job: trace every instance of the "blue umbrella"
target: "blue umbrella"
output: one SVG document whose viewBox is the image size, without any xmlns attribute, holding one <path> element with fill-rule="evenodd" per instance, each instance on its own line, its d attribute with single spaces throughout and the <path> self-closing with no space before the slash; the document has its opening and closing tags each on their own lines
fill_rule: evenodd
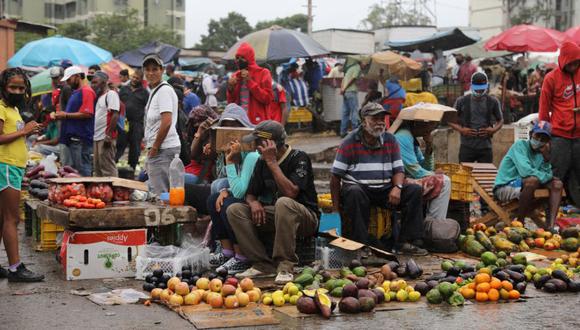
<svg viewBox="0 0 580 330">
<path fill-rule="evenodd" d="M 20 49 L 8 62 L 8 67 L 31 66 L 46 66 L 50 61 L 66 59 L 69 59 L 76 65 L 88 66 L 108 62 L 113 58 L 111 53 L 90 43 L 74 39 L 71 39 L 57 35 L 55 36 L 30 42 Z"/>
</svg>

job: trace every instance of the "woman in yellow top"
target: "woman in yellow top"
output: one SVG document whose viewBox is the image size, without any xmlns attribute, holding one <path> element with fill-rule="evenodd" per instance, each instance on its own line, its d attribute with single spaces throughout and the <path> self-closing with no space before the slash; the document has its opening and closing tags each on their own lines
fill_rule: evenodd
<svg viewBox="0 0 580 330">
<path fill-rule="evenodd" d="M 21 184 L 28 156 L 25 141 L 26 136 L 39 132 L 40 125 L 34 121 L 24 124 L 16 105 L 24 104 L 29 101 L 31 94 L 30 84 L 24 72 L 18 68 L 11 68 L 0 73 L 0 206 L 0 242 L 3 238 L 9 262 L 8 271 L 0 266 L 0 278 L 7 277 L 10 282 L 35 282 L 44 280 L 44 276 L 29 271 L 21 261 L 19 256 L 17 226 L 20 221 L 19 208 Z"/>
</svg>

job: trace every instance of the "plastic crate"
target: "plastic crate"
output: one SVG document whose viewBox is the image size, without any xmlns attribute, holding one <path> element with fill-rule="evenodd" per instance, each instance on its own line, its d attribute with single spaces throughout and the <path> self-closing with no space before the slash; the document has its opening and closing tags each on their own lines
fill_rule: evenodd
<svg viewBox="0 0 580 330">
<path fill-rule="evenodd" d="M 348 267 L 353 259 L 360 259 L 360 251 L 357 250 L 355 251 L 346 250 L 335 246 L 329 246 L 330 240 L 326 238 L 320 237 L 316 239 L 316 260 L 320 260 L 324 269 L 339 269 L 343 267 Z"/>
<path fill-rule="evenodd" d="M 174 276 L 177 272 L 181 272 L 183 266 L 191 266 L 193 272 L 202 272 L 210 268 L 209 259 L 210 252 L 208 248 L 203 248 L 192 254 L 185 258 L 181 257 L 167 258 L 153 258 L 137 256 L 136 261 L 136 270 L 135 279 L 144 279 L 147 275 L 151 275 L 154 270 L 161 269 L 165 273 Z"/>
<path fill-rule="evenodd" d="M 390 210 L 382 208 L 376 207 L 371 207 L 371 211 L 368 228 L 368 234 L 371 236 L 379 239 L 386 236 L 386 238 L 390 237 L 392 230 L 392 214 Z M 343 214 L 342 219 L 342 232 L 344 237 L 350 237 L 351 232 L 351 222 L 349 218 Z"/>
<path fill-rule="evenodd" d="M 308 109 L 304 108 L 292 108 L 289 114 L 288 121 L 288 123 L 307 123 L 312 122 L 313 118 L 312 114 Z"/>
<path fill-rule="evenodd" d="M 450 199 L 456 201 L 469 202 L 473 200 L 473 194 L 474 192 L 472 180 L 472 172 L 471 168 L 459 164 L 447 163 L 436 164 L 436 168 L 441 170 L 450 178 L 451 182 L 451 195 Z"/>
<path fill-rule="evenodd" d="M 298 266 L 306 266 L 311 264 L 317 259 L 315 258 L 316 254 L 315 252 L 316 246 L 316 238 L 311 236 L 311 237 L 302 238 L 300 237 L 296 239 L 296 253 L 298 257 Z"/>
<path fill-rule="evenodd" d="M 39 222 L 40 226 L 40 235 L 35 248 L 38 251 L 50 251 L 55 250 L 59 247 L 60 243 L 58 241 L 58 235 L 64 232 L 64 227 L 53 223 L 49 220 L 45 219 L 41 219 Z"/>
</svg>

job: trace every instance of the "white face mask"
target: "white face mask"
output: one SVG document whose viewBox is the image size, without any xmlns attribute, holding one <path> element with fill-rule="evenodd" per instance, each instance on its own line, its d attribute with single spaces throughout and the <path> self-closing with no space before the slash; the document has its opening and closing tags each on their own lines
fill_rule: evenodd
<svg viewBox="0 0 580 330">
<path fill-rule="evenodd" d="M 546 144 L 546 142 L 544 142 L 537 140 L 533 138 L 531 138 L 530 141 L 531 148 L 534 150 L 538 150 L 545 146 Z"/>
</svg>

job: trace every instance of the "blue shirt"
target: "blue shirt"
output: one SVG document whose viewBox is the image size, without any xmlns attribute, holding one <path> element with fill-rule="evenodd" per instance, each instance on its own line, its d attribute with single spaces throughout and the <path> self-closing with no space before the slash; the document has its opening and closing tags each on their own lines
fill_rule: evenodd
<svg viewBox="0 0 580 330">
<path fill-rule="evenodd" d="M 412 134 L 408 129 L 403 128 L 398 130 L 395 135 L 400 147 L 401 155 L 407 175 L 414 179 L 419 179 L 428 176 L 433 175 L 434 160 L 433 153 L 426 158 L 421 151 L 419 147 L 415 142 L 415 139 Z"/>
<path fill-rule="evenodd" d="M 183 98 L 183 109 L 185 113 L 185 114 L 189 114 L 190 111 L 201 104 L 201 100 L 199 98 L 195 93 L 192 92 Z"/>
<path fill-rule="evenodd" d="M 89 114 L 92 116 L 87 119 L 66 119 L 62 120 L 60 142 L 64 144 L 69 144 L 71 138 L 79 139 L 84 142 L 92 144 L 94 133 L 94 110 L 96 99 L 96 95 L 92 88 L 86 85 L 74 91 L 68 101 L 65 111 L 67 113 L 75 113 L 80 112 Z"/>
</svg>

